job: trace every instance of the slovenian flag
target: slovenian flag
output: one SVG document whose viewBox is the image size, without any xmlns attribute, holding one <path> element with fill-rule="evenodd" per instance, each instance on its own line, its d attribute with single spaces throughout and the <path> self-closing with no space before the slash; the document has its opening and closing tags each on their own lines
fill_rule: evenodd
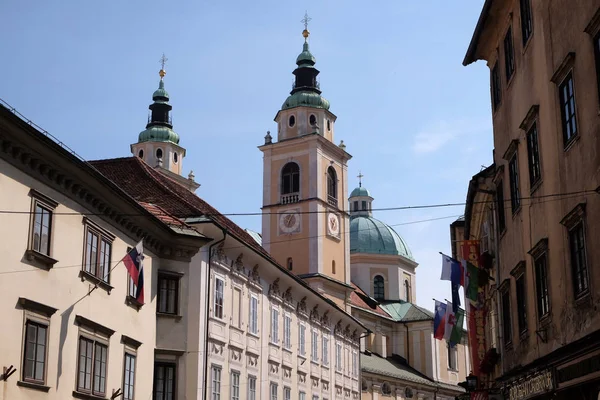
<svg viewBox="0 0 600 400">
<path fill-rule="evenodd" d="M 144 254 L 143 253 L 143 239 L 129 252 L 127 254 L 122 260 L 137 289 L 135 294 L 135 298 L 139 303 L 144 304 L 144 288 L 143 265 Z"/>
<path fill-rule="evenodd" d="M 443 303 L 436 300 L 435 303 L 434 327 L 434 338 L 440 340 L 444 338 L 446 325 L 446 310 L 447 306 Z"/>
<path fill-rule="evenodd" d="M 441 280 L 447 280 L 451 281 L 453 285 L 465 286 L 465 274 L 463 265 L 457 260 L 442 253 L 442 267 Z"/>
</svg>

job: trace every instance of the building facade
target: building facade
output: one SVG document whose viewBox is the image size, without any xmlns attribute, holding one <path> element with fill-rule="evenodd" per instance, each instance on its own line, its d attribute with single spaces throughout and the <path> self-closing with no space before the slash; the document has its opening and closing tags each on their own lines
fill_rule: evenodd
<svg viewBox="0 0 600 400">
<path fill-rule="evenodd" d="M 600 389 L 598 363 L 600 318 L 596 311 L 599 299 L 600 269 L 595 267 L 600 261 L 600 251 L 593 241 L 600 235 L 599 160 L 597 141 L 599 136 L 600 1 L 486 0 L 464 61 L 465 66 L 477 60 L 485 60 L 490 70 L 495 172 L 493 182 L 497 205 L 497 280 L 499 300 L 498 345 L 502 360 L 497 381 L 510 399 L 543 398 L 550 393 L 557 398 L 596 398 Z"/>
</svg>

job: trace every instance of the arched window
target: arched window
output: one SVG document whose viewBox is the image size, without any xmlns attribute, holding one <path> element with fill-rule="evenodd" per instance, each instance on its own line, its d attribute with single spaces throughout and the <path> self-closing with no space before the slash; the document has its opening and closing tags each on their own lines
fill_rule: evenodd
<svg viewBox="0 0 600 400">
<path fill-rule="evenodd" d="M 289 271 L 290 269 L 290 272 L 293 268 L 293 261 L 291 257 L 287 259 L 287 267 Z"/>
<path fill-rule="evenodd" d="M 410 287 L 409 282 L 407 279 L 404 281 L 405 299 L 408 302 L 412 301 L 410 299 Z"/>
<path fill-rule="evenodd" d="M 281 177 L 281 190 L 282 194 L 298 193 L 300 185 L 300 173 L 298 164 L 291 162 L 284 166 Z"/>
<path fill-rule="evenodd" d="M 337 176 L 336 172 L 334 168 L 330 166 L 327 171 L 327 188 L 328 202 L 337 204 Z"/>
<path fill-rule="evenodd" d="M 386 382 L 384 382 L 381 387 L 381 390 L 382 394 L 387 395 L 391 395 L 392 391 L 390 384 Z"/>
<path fill-rule="evenodd" d="M 380 300 L 384 299 L 385 294 L 384 293 L 384 279 L 381 275 L 377 275 L 374 279 L 373 284 L 374 285 L 373 290 L 374 296 L 373 296 L 376 300 Z"/>
<path fill-rule="evenodd" d="M 139 156 L 139 158 L 143 159 L 144 153 L 143 149 L 140 149 L 138 154 Z"/>
<path fill-rule="evenodd" d="M 160 148 L 156 150 L 156 157 L 160 159 L 161 158 L 163 157 L 163 153 L 162 148 L 161 150 Z"/>
<path fill-rule="evenodd" d="M 336 265 L 335 260 L 332 260 L 332 274 L 335 274 L 336 272 Z"/>
</svg>

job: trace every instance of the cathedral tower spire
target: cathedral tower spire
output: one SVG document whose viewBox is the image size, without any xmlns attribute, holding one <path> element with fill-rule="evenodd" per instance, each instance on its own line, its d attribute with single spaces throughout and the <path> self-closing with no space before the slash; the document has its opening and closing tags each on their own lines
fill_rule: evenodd
<svg viewBox="0 0 600 400">
<path fill-rule="evenodd" d="M 172 108 L 169 94 L 165 88 L 166 64 L 167 59 L 164 54 L 160 59 L 161 67 L 159 74 L 160 78 L 158 88 L 154 92 L 152 96 L 153 103 L 149 105 L 150 112 L 146 126 L 146 129 L 139 134 L 137 143 L 131 145 L 131 151 L 133 155 L 142 159 L 152 167 L 156 168 L 178 180 L 184 179 L 186 186 L 196 189 L 199 186 L 192 180 L 181 177 L 182 171 L 182 162 L 186 153 L 185 149 L 179 146 L 180 137 L 173 129 L 172 120 L 170 114 Z"/>
</svg>

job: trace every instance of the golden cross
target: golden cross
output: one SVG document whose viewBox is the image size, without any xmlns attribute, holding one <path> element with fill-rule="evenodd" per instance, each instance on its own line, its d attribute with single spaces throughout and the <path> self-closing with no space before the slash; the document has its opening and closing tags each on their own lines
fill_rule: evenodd
<svg viewBox="0 0 600 400">
<path fill-rule="evenodd" d="M 161 69 L 164 70 L 165 68 L 166 62 L 168 61 L 168 57 L 167 59 L 164 53 L 163 54 L 160 60 L 159 60 L 161 63 Z"/>
<path fill-rule="evenodd" d="M 313 19 L 308 16 L 307 12 L 306 10 L 304 17 L 301 21 L 304 25 L 306 31 L 308 28 L 308 22 L 309 22 Z"/>
</svg>

